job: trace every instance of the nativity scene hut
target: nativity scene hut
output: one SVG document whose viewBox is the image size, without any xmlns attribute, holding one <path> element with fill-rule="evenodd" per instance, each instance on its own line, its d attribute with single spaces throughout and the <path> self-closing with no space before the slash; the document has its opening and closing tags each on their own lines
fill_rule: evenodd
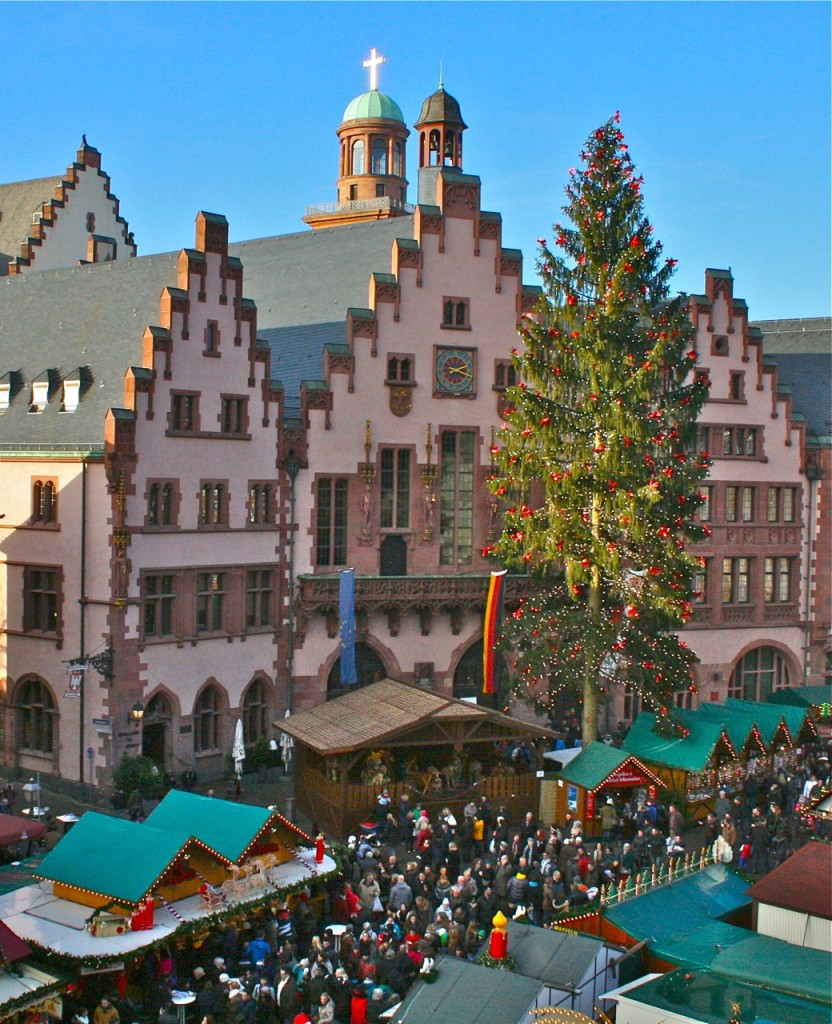
<svg viewBox="0 0 832 1024">
<path fill-rule="evenodd" d="M 385 679 L 273 724 L 294 740 L 296 793 L 299 809 L 332 834 L 342 836 L 363 824 L 383 788 L 387 790 L 393 810 L 403 794 L 407 794 L 411 805 L 434 813 L 445 806 L 460 812 L 465 804 L 486 795 L 493 806 L 504 805 L 515 817 L 538 805 L 542 749 L 553 746 L 559 734 L 472 703 L 443 696 L 416 686 Z"/>
</svg>

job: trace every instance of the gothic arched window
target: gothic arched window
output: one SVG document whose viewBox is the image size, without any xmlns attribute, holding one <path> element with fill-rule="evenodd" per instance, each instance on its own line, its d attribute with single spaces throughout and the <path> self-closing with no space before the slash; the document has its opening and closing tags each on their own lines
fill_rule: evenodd
<svg viewBox="0 0 832 1024">
<path fill-rule="evenodd" d="M 209 685 L 200 694 L 194 707 L 194 746 L 195 752 L 199 753 L 217 750 L 219 745 L 220 696 L 217 686 Z"/>
<path fill-rule="evenodd" d="M 56 708 L 50 689 L 39 679 L 31 678 L 21 683 L 17 700 L 20 744 L 23 749 L 37 752 L 41 754 L 51 754 L 53 750 L 53 737 Z"/>
<path fill-rule="evenodd" d="M 243 703 L 242 716 L 244 732 L 244 738 L 246 745 L 252 744 L 261 737 L 265 736 L 268 723 L 268 707 L 267 686 L 263 679 L 257 678 L 251 683 L 246 692 Z"/>
</svg>

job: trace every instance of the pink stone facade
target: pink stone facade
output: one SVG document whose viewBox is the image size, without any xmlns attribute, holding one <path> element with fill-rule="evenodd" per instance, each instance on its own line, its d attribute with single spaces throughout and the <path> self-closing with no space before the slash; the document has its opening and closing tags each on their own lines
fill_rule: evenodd
<svg viewBox="0 0 832 1024">
<path fill-rule="evenodd" d="M 273 721 L 339 694 L 338 570 L 353 566 L 357 577 L 357 636 L 361 682 L 387 676 L 456 696 L 476 697 L 481 683 L 482 621 L 490 566 L 479 553 L 501 530 L 499 508 L 486 486 L 521 316 L 532 310 L 539 292 L 522 284 L 522 254 L 502 247 L 500 215 L 481 210 L 479 179 L 452 166 L 429 168 L 430 202 L 396 223 L 388 258 L 368 268 L 365 304 L 341 310 L 342 340 L 321 347 L 319 370 L 291 396 L 274 380 L 273 349 L 257 338 L 265 317 L 284 302 L 280 286 L 251 274 L 263 293 L 247 298 L 246 265 L 228 251 L 228 225 L 220 215 L 199 214 L 194 248 L 113 267 L 66 270 L 80 302 L 78 344 L 120 345 L 121 362 L 91 361 L 94 379 L 73 392 L 74 373 L 57 350 L 36 354 L 29 377 L 17 373 L 17 352 L 54 326 L 47 273 L 0 283 L 0 310 L 26 308 L 27 322 L 5 325 L 16 340 L 0 364 L 0 595 L 0 761 L 7 767 L 105 786 L 124 754 L 143 753 L 176 775 L 193 766 L 201 776 L 226 773 L 236 721 L 243 720 L 247 742 L 274 738 Z M 809 438 L 726 271 L 708 270 L 704 292 L 689 301 L 700 365 L 713 382 L 698 441 L 714 460 L 702 516 L 712 528 L 687 640 L 700 658 L 694 702 L 764 696 L 774 687 L 822 682 L 830 673 L 830 447 L 823 439 Z M 86 287 L 122 306 L 122 325 L 105 334 L 87 320 Z M 638 713 L 638 703 L 621 682 L 602 711 L 601 732 Z M 87 435 L 71 429 L 100 389 L 113 388 Z M 73 689 L 67 666 L 76 659 L 88 662 L 80 695 Z M 307 292 L 327 290 L 327 279 L 310 275 Z M 274 259 L 289 241 L 263 239 Z M 353 239 L 350 226 L 333 229 L 333 238 Z M 510 580 L 508 598 L 519 594 L 523 580 Z M 38 386 L 47 394 L 47 410 L 38 407 Z M 52 410 L 53 435 L 41 427 Z"/>
</svg>

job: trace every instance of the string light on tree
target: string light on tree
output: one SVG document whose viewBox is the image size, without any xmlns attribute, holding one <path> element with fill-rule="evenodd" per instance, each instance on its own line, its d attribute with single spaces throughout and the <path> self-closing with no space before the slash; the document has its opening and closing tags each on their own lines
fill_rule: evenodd
<svg viewBox="0 0 832 1024">
<path fill-rule="evenodd" d="M 669 293 L 676 260 L 665 259 L 644 211 L 641 184 L 615 116 L 591 135 L 566 188 L 565 222 L 556 224 L 553 246 L 541 239 L 538 266 L 545 293 L 534 314 L 525 316 L 520 332 L 524 344 L 513 357 L 519 383 L 508 391 L 506 416 L 491 454 L 495 468 L 489 486 L 505 504 L 503 534 L 485 553 L 506 566 L 524 569 L 538 589 L 507 617 L 503 640 L 518 656 L 520 688 L 544 711 L 561 689 L 581 695 L 584 743 L 596 738 L 598 701 L 607 686 L 599 667 L 614 652 L 633 691 L 658 712 L 661 728 L 673 730 L 673 692 L 693 688 L 694 653 L 674 634 L 691 617 L 692 581 L 700 562 L 687 551 L 687 542 L 704 537 L 704 528 L 694 520 L 709 459 L 694 452 L 697 416 L 707 398 L 708 383 L 694 373 L 693 330 L 680 298 Z"/>
</svg>

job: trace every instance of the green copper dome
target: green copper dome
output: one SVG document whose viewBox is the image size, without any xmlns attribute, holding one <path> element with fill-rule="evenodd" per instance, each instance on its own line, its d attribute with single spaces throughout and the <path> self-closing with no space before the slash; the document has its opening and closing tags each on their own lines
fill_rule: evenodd
<svg viewBox="0 0 832 1024">
<path fill-rule="evenodd" d="M 343 122 L 360 119 L 384 119 L 404 122 L 403 115 L 397 103 L 386 95 L 376 90 L 371 90 L 353 99 L 347 107 L 343 117 Z"/>
</svg>

